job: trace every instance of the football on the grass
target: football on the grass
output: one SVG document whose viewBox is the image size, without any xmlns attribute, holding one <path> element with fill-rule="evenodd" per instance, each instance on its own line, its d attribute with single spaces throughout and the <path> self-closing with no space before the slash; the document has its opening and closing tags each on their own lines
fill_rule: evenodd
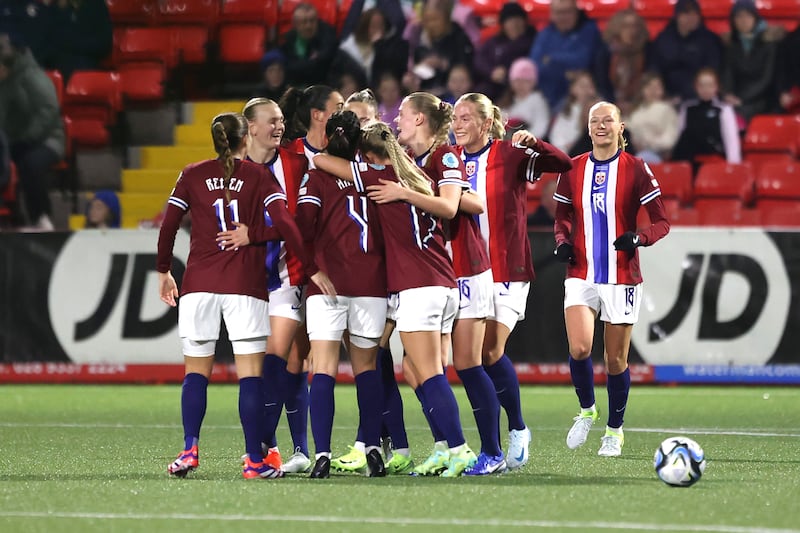
<svg viewBox="0 0 800 533">
<path fill-rule="evenodd" d="M 660 479 L 671 486 L 686 487 L 693 485 L 700 479 L 705 469 L 706 463 L 703 449 L 697 442 L 687 437 L 678 436 L 668 438 L 661 443 L 655 453 L 654 460 L 655 471 Z"/>
</svg>

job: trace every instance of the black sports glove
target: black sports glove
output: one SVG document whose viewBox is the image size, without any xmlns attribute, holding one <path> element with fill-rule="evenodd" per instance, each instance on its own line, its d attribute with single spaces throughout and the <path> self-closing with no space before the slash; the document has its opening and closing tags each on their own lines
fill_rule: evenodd
<svg viewBox="0 0 800 533">
<path fill-rule="evenodd" d="M 574 252 L 573 245 L 566 242 L 561 243 L 554 252 L 554 254 L 559 262 L 566 263 L 574 263 Z"/>
<path fill-rule="evenodd" d="M 637 247 L 641 246 L 641 241 L 639 236 L 636 232 L 628 231 L 623 234 L 616 239 L 613 244 L 616 250 L 621 251 L 634 251 Z"/>
</svg>

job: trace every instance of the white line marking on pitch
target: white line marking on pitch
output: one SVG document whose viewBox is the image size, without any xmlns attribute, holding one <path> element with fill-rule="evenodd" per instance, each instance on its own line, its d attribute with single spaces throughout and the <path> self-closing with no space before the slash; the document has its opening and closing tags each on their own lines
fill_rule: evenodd
<svg viewBox="0 0 800 533">
<path fill-rule="evenodd" d="M 487 519 L 457 519 L 365 517 L 317 516 L 246 515 L 200 514 L 128 514 L 61 512 L 24 512 L 0 511 L 0 517 L 11 518 L 48 518 L 110 520 L 180 520 L 241 522 L 271 522 L 383 524 L 392 525 L 463 526 L 542 528 L 550 528 L 632 530 L 727 533 L 800 533 L 800 530 L 741 526 L 682 524 L 588 521 L 584 522 L 570 521 Z"/>
</svg>

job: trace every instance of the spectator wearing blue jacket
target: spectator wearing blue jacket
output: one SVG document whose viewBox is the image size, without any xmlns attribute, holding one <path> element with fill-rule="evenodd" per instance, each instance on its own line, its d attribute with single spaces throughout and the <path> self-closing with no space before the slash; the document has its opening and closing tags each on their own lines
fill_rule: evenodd
<svg viewBox="0 0 800 533">
<path fill-rule="evenodd" d="M 595 58 L 595 54 L 601 43 L 601 37 L 597 24 L 578 8 L 575 0 L 552 0 L 550 7 L 550 24 L 537 35 L 530 52 L 530 57 L 537 65 L 539 72 L 539 87 L 552 109 L 561 101 L 568 92 L 569 83 L 567 77 L 568 72 L 579 70 L 592 70 Z"/>
<path fill-rule="evenodd" d="M 720 38 L 705 26 L 699 2 L 695 0 L 678 0 L 675 5 L 673 18 L 656 38 L 651 48 L 650 61 L 650 69 L 658 72 L 664 81 L 666 92 L 677 100 L 685 100 L 695 97 L 694 80 L 697 73 L 703 68 L 710 68 L 719 72 L 722 65 L 722 44 Z"/>
</svg>

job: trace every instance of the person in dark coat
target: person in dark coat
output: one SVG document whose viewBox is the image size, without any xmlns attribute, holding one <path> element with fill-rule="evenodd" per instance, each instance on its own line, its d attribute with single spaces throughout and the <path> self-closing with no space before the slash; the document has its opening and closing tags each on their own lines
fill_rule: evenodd
<svg viewBox="0 0 800 533">
<path fill-rule="evenodd" d="M 675 5 L 674 16 L 654 41 L 649 58 L 650 69 L 658 72 L 664 81 L 666 91 L 671 97 L 681 100 L 692 98 L 696 95 L 693 87 L 695 75 L 702 68 L 711 68 L 719 72 L 722 62 L 722 45 L 719 37 L 705 26 L 698 0 L 679 0 Z"/>
<path fill-rule="evenodd" d="M 478 93 L 483 93 L 491 99 L 496 100 L 502 96 L 508 84 L 508 71 L 514 60 L 527 56 L 538 32 L 529 22 L 525 11 L 517 2 L 507 2 L 500 10 L 499 18 L 501 27 L 500 31 L 477 48 L 474 61 L 474 70 L 476 79 L 480 80 L 475 89 Z"/>
<path fill-rule="evenodd" d="M 737 0 L 730 12 L 731 33 L 725 38 L 724 61 L 721 76 L 722 90 L 725 100 L 732 105 L 747 123 L 754 115 L 777 112 L 778 107 L 778 97 L 776 84 L 779 48 L 779 42 L 785 32 L 781 26 L 768 26 L 766 21 L 762 18 L 752 0 Z"/>
<path fill-rule="evenodd" d="M 315 6 L 307 3 L 297 4 L 293 13 L 292 20 L 293 28 L 287 32 L 281 50 L 286 58 L 287 81 L 289 85 L 304 88 L 311 85 L 324 83 L 328 79 L 330 69 L 338 49 L 339 44 L 335 29 L 325 22 L 320 20 Z"/>
</svg>

